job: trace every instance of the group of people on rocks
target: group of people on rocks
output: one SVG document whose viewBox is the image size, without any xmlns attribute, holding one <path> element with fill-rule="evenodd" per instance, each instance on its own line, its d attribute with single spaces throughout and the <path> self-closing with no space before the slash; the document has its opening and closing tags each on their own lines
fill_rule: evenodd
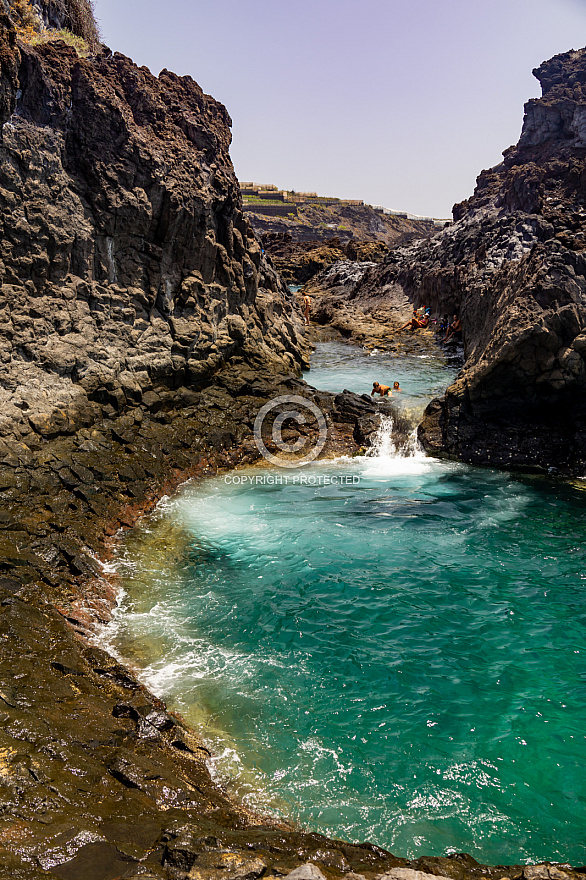
<svg viewBox="0 0 586 880">
<path fill-rule="evenodd" d="M 443 339 L 439 340 L 443 343 L 450 343 L 452 340 L 458 342 L 462 340 L 462 325 L 460 319 L 457 314 L 453 314 L 453 319 L 450 321 L 446 313 L 441 322 L 434 321 L 438 325 L 437 330 L 439 334 L 444 333 Z M 413 331 L 419 329 L 424 329 L 428 327 L 432 321 L 431 316 L 431 309 L 422 307 L 418 308 L 414 307 L 412 316 L 405 324 L 398 328 L 398 332 L 409 329 Z M 311 300 L 307 293 L 303 292 L 303 310 L 304 322 L 306 326 L 310 326 Z"/>
<path fill-rule="evenodd" d="M 437 328 L 439 333 L 445 333 L 441 342 L 447 343 L 453 340 L 457 342 L 462 340 L 462 324 L 457 314 L 453 314 L 453 319 L 450 321 L 446 313 Z M 414 308 L 412 317 L 403 325 L 397 329 L 401 331 L 408 329 L 415 330 L 429 327 L 431 320 L 431 308 Z"/>
<path fill-rule="evenodd" d="M 445 331 L 445 335 L 441 341 L 445 343 L 455 340 L 457 342 L 462 341 L 462 324 L 457 314 L 454 314 L 451 323 L 446 313 L 439 325 L 438 329 L 440 333 Z"/>
<path fill-rule="evenodd" d="M 448 343 L 452 341 L 461 341 L 462 337 L 462 325 L 458 315 L 454 314 L 452 320 L 450 320 L 446 313 L 437 328 L 438 334 L 444 334 L 443 339 L 439 340 L 444 343 Z M 408 329 L 414 330 L 428 327 L 431 321 L 431 308 L 420 309 L 414 308 L 412 317 L 403 325 L 398 330 L 400 331 Z M 395 381 L 392 389 L 388 386 L 375 381 L 371 393 L 371 398 L 378 394 L 382 397 L 391 397 L 394 392 L 402 392 L 399 382 Z"/>
<path fill-rule="evenodd" d="M 441 322 L 436 321 L 438 335 L 444 334 L 441 343 L 448 343 L 453 340 L 457 342 L 462 340 L 462 325 L 458 315 L 454 314 L 451 322 L 445 313 Z M 412 316 L 405 324 L 398 328 L 398 331 L 424 329 L 431 324 L 431 308 L 414 308 Z M 398 381 L 393 382 L 393 387 L 374 381 L 371 393 L 371 398 L 378 394 L 382 397 L 392 397 L 394 392 L 399 394 L 402 390 Z M 309 325 L 310 321 L 311 300 L 307 294 L 303 293 L 304 324 Z"/>
</svg>

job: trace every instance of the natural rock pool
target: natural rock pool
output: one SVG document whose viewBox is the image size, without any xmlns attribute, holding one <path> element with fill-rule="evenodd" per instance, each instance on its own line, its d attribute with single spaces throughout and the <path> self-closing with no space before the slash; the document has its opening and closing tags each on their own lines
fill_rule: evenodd
<svg viewBox="0 0 586 880">
<path fill-rule="evenodd" d="M 296 819 L 305 826 L 354 841 L 369 840 L 406 857 L 467 851 L 480 861 L 496 864 L 554 860 L 580 865 L 586 863 L 586 648 L 585 493 L 581 485 L 513 475 L 430 459 L 415 450 L 407 457 L 395 454 L 387 422 L 374 455 L 319 463 L 286 474 L 289 483 L 235 483 L 234 477 L 278 475 L 277 469 L 251 469 L 186 487 L 121 540 L 116 565 L 125 591 L 114 620 L 101 637 L 113 652 L 138 668 L 142 679 L 199 729 L 216 756 L 213 769 L 247 804 Z M 321 389 L 369 392 L 374 380 L 402 386 L 401 408 L 416 413 L 451 381 L 456 369 L 439 356 L 368 354 L 336 342 L 319 345 L 306 378 Z M 301 472 L 309 478 L 305 485 L 293 480 Z"/>
</svg>

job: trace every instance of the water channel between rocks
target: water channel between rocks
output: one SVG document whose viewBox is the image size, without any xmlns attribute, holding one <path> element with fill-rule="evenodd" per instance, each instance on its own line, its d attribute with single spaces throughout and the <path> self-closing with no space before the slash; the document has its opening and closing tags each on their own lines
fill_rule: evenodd
<svg viewBox="0 0 586 880">
<path fill-rule="evenodd" d="M 125 591 L 113 622 L 101 636 L 103 645 L 139 670 L 143 680 L 196 727 L 214 752 L 213 771 L 244 802 L 334 836 L 356 841 L 369 840 L 406 857 L 466 851 L 482 862 L 497 864 L 547 860 L 586 863 L 586 672 L 584 638 L 586 599 L 584 492 L 581 485 L 511 475 L 427 458 L 413 447 L 408 456 L 395 453 L 388 421 L 371 456 L 314 463 L 303 470 L 314 482 L 282 484 L 235 485 L 222 476 L 185 488 L 120 540 L 116 564 Z M 448 385 L 457 370 L 440 355 L 368 353 L 334 341 L 318 345 L 307 380 L 323 390 L 369 392 L 373 381 L 402 384 L 397 405 L 415 420 L 428 400 Z"/>
</svg>

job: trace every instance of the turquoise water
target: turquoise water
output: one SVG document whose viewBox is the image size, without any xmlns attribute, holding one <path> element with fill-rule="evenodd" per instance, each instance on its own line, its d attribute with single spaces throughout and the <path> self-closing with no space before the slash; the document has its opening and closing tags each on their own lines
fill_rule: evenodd
<svg viewBox="0 0 586 880">
<path fill-rule="evenodd" d="M 430 399 L 443 393 L 460 368 L 460 360 L 452 355 L 434 352 L 422 346 L 420 350 L 402 353 L 393 353 L 375 349 L 369 351 L 337 341 L 319 344 L 311 359 L 311 369 L 304 374 L 305 380 L 318 389 L 339 393 L 346 389 L 362 394 L 370 395 L 374 381 L 393 387 L 395 381 L 399 381 L 401 392 L 393 395 L 393 401 L 402 409 L 412 410 L 415 417 L 420 415 Z M 407 340 L 415 347 L 418 340 Z"/>
<path fill-rule="evenodd" d="M 383 429 L 376 455 L 314 464 L 300 471 L 248 470 L 189 486 L 120 543 L 118 566 L 126 594 L 104 638 L 114 652 L 138 666 L 145 681 L 199 727 L 216 754 L 213 769 L 248 804 L 295 818 L 306 827 L 351 840 L 369 840 L 406 857 L 464 851 L 489 864 L 549 860 L 586 863 L 586 672 L 584 640 L 586 617 L 584 493 L 579 482 L 573 485 L 508 475 L 425 458 L 419 453 L 396 457 L 388 430 Z M 407 393 L 416 397 L 416 380 L 398 375 Z M 330 350 L 318 353 L 330 359 L 333 385 L 338 356 Z M 428 368 L 433 370 L 449 369 L 438 360 Z"/>
</svg>

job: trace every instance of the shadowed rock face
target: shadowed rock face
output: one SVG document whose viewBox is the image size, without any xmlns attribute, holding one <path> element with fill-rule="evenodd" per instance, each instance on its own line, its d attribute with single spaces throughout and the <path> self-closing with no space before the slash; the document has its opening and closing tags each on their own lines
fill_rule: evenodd
<svg viewBox="0 0 586 880">
<path fill-rule="evenodd" d="M 14 108 L 17 85 L 17 72 L 18 56 L 15 50 L 16 34 L 10 18 L 6 15 L 2 7 L 0 7 L 0 122 L 3 123 L 10 115 Z"/>
<path fill-rule="evenodd" d="M 586 409 L 584 405 L 586 338 L 586 134 L 583 117 L 586 79 L 586 50 L 556 56 L 533 72 L 542 84 L 543 98 L 528 101 L 520 143 L 505 152 L 503 164 L 481 175 L 473 198 L 453 209 L 458 223 L 438 238 L 433 265 L 421 267 L 421 297 L 433 292 L 436 299 L 462 312 L 466 361 L 462 372 L 443 400 L 430 405 L 419 434 L 427 448 L 450 453 L 472 462 L 531 468 L 555 468 L 566 474 L 586 472 Z"/>
<path fill-rule="evenodd" d="M 441 402 L 434 402 L 428 410 L 419 435 L 428 449 L 446 452 L 472 462 L 531 468 L 555 468 L 564 473 L 583 473 L 586 469 L 586 409 L 583 402 L 585 389 L 586 317 L 586 143 L 583 122 L 584 91 L 586 80 L 586 50 L 559 55 L 533 71 L 542 84 L 543 98 L 528 101 L 520 143 L 505 152 L 503 164 L 480 175 L 474 197 L 453 209 L 458 223 L 439 237 L 431 264 L 420 269 L 421 297 L 433 295 L 437 303 L 462 312 L 466 360 L 464 369 Z"/>
</svg>

